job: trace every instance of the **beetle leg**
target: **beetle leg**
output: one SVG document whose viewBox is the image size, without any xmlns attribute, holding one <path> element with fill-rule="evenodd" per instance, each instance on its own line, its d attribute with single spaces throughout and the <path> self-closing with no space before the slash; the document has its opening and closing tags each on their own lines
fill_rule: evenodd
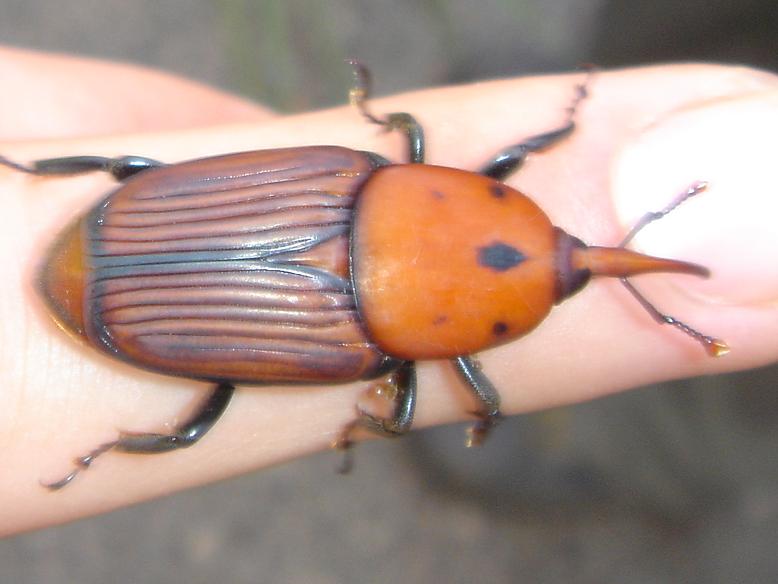
<svg viewBox="0 0 778 584">
<path fill-rule="evenodd" d="M 480 409 L 473 413 L 480 419 L 468 429 L 467 447 L 481 445 L 491 430 L 501 419 L 500 406 L 500 396 L 493 384 L 484 373 L 479 363 L 470 356 L 461 356 L 452 360 L 457 372 L 473 392 L 479 403 Z"/>
<path fill-rule="evenodd" d="M 117 440 L 100 445 L 89 453 L 76 459 L 76 468 L 63 478 L 53 483 L 42 483 L 49 490 L 59 490 L 67 485 L 83 470 L 87 469 L 97 457 L 111 450 L 136 454 L 155 454 L 188 447 L 200 440 L 213 426 L 226 409 L 234 392 L 234 386 L 225 382 L 218 384 L 206 401 L 191 418 L 180 426 L 171 434 L 139 433 L 121 432 Z"/>
<path fill-rule="evenodd" d="M 411 428 L 415 408 L 417 388 L 415 365 L 414 361 L 405 361 L 394 371 L 388 377 L 383 383 L 389 386 L 393 393 L 394 410 L 391 416 L 385 418 L 371 414 L 357 406 L 357 418 L 351 422 L 344 428 L 333 447 L 345 452 L 345 457 L 339 471 L 343 473 L 348 472 L 353 464 L 349 453 L 353 443 L 352 434 L 358 428 L 362 428 L 379 435 L 387 437 L 396 437 L 407 433 Z"/>
<path fill-rule="evenodd" d="M 588 95 L 588 86 L 590 82 L 593 70 L 589 69 L 586 78 L 575 87 L 575 95 L 571 104 L 567 109 L 567 118 L 564 124 L 560 127 L 551 131 L 533 136 L 517 144 L 509 146 L 501 151 L 478 171 L 479 173 L 501 181 L 505 179 L 521 167 L 530 153 L 544 150 L 557 144 L 574 131 L 576 114 L 581 103 Z"/>
<path fill-rule="evenodd" d="M 368 106 L 372 85 L 371 75 L 367 67 L 360 62 L 353 59 L 346 61 L 352 66 L 354 81 L 349 93 L 349 100 L 352 105 L 356 106 L 361 114 L 368 122 L 382 126 L 387 131 L 399 130 L 405 134 L 408 140 L 409 161 L 413 163 L 423 163 L 425 156 L 425 142 L 423 128 L 411 114 L 403 112 L 390 113 L 383 117 L 378 117 L 371 112 Z"/>
<path fill-rule="evenodd" d="M 113 176 L 116 180 L 121 181 L 144 170 L 163 165 L 161 162 L 140 156 L 126 156 L 115 158 L 96 156 L 75 156 L 46 159 L 34 161 L 28 166 L 13 161 L 0 155 L 0 164 L 22 172 L 39 176 L 66 175 L 72 175 L 98 171 L 107 172 Z"/>
</svg>

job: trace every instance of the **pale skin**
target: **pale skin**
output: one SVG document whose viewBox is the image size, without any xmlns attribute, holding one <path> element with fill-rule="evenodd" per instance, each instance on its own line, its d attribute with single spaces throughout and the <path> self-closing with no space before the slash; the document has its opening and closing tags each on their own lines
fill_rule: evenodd
<svg viewBox="0 0 778 584">
<path fill-rule="evenodd" d="M 559 226 L 590 244 L 616 245 L 642 213 L 660 209 L 695 180 L 709 181 L 709 190 L 639 235 L 632 246 L 643 252 L 702 263 L 713 271 L 708 281 L 690 276 L 654 275 L 634 279 L 635 284 L 660 309 L 731 345 L 730 355 L 711 359 L 697 342 L 666 326 L 658 326 L 616 281 L 598 280 L 554 310 L 541 326 L 525 338 L 478 355 L 482 365 L 501 393 L 504 414 L 511 415 L 578 402 L 661 380 L 744 369 L 773 363 L 778 355 L 778 232 L 772 223 L 778 209 L 773 141 L 778 129 L 778 82 L 773 75 L 744 68 L 703 65 L 679 65 L 597 73 L 579 113 L 577 131 L 560 145 L 532 157 L 507 183 L 532 196 Z M 77 343 L 52 324 L 34 290 L 34 273 L 49 242 L 66 223 L 100 199 L 112 186 L 110 179 L 97 173 L 71 178 L 35 178 L 0 167 L 0 280 L 4 284 L 0 296 L 0 451 L 4 454 L 0 486 L 0 535 L 42 527 L 101 512 L 327 449 L 351 419 L 368 382 L 326 387 L 241 388 L 218 425 L 193 448 L 156 456 L 107 453 L 65 489 L 52 494 L 39 485 L 68 473 L 72 458 L 116 437 L 117 430 L 166 431 L 193 410 L 206 384 L 139 371 Z M 170 76 L 133 67 L 8 49 L 0 51 L 0 73 L 5 89 L 0 96 L 0 153 L 19 162 L 73 154 L 140 155 L 170 162 L 228 152 L 308 144 L 337 144 L 376 152 L 398 162 L 406 155 L 402 136 L 384 134 L 348 107 L 283 118 L 241 99 Z M 373 112 L 409 111 L 426 128 L 428 162 L 474 170 L 504 146 L 560 125 L 581 73 L 425 90 L 372 101 Z M 416 427 L 467 419 L 473 403 L 447 363 L 420 363 Z"/>
</svg>

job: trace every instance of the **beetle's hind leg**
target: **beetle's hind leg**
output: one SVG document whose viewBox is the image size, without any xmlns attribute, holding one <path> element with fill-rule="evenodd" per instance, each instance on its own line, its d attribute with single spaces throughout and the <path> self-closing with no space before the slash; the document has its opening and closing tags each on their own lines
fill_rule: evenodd
<svg viewBox="0 0 778 584">
<path fill-rule="evenodd" d="M 38 176 L 61 176 L 74 175 L 98 171 L 110 173 L 117 181 L 122 181 L 145 170 L 164 165 L 161 162 L 140 156 L 126 156 L 114 158 L 98 156 L 91 156 L 85 155 L 53 158 L 34 161 L 29 165 L 24 165 L 0 155 L 0 164 L 19 171 Z"/>
<path fill-rule="evenodd" d="M 477 399 L 480 408 L 473 413 L 479 419 L 468 430 L 467 446 L 476 446 L 482 444 L 492 429 L 501 420 L 500 405 L 500 396 L 493 384 L 483 372 L 479 363 L 470 356 L 461 356 L 452 360 L 457 372 Z"/>
<path fill-rule="evenodd" d="M 368 412 L 358 406 L 356 419 L 349 423 L 342 431 L 334 447 L 344 452 L 344 459 L 339 469 L 341 473 L 348 472 L 352 465 L 351 448 L 353 444 L 353 434 L 357 428 L 363 428 L 373 433 L 387 437 L 395 437 L 403 435 L 410 430 L 413 420 L 416 400 L 417 386 L 415 364 L 411 361 L 404 362 L 384 380 L 373 386 L 369 390 L 383 395 L 390 394 L 393 405 L 393 411 L 390 417 L 379 417 Z"/>
<path fill-rule="evenodd" d="M 528 155 L 533 152 L 537 152 L 553 146 L 560 142 L 575 130 L 575 119 L 579 106 L 588 95 L 588 88 L 594 69 L 588 67 L 585 79 L 575 87 L 575 94 L 570 106 L 566 109 L 567 114 L 565 122 L 559 127 L 550 131 L 530 137 L 521 142 L 503 149 L 478 171 L 479 173 L 501 181 L 505 179 L 520 168 L 526 160 Z"/>
<path fill-rule="evenodd" d="M 100 445 L 89 453 L 76 459 L 76 466 L 70 473 L 58 481 L 42 485 L 51 490 L 58 490 L 70 484 L 81 471 L 86 469 L 102 454 L 111 451 L 139 454 L 157 454 L 191 446 L 198 441 L 210 430 L 226 409 L 234 392 L 234 386 L 228 383 L 220 383 L 191 418 L 179 426 L 173 434 L 137 433 L 121 432 L 117 440 Z"/>
<path fill-rule="evenodd" d="M 390 113 L 380 118 L 371 112 L 368 106 L 372 85 L 370 72 L 365 65 L 353 59 L 346 61 L 352 66 L 354 79 L 352 86 L 349 92 L 349 99 L 351 104 L 357 107 L 359 111 L 368 122 L 383 126 L 387 131 L 398 130 L 404 133 L 408 140 L 408 150 L 409 162 L 416 163 L 423 163 L 425 156 L 425 142 L 423 128 L 411 114 L 403 112 Z"/>
</svg>

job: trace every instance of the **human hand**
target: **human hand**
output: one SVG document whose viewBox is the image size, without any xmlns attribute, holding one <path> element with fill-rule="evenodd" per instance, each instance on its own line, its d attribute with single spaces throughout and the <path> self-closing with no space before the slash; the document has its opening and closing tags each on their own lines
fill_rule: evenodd
<svg viewBox="0 0 778 584">
<path fill-rule="evenodd" d="M 505 415 L 590 399 L 638 385 L 679 377 L 735 370 L 772 363 L 778 354 L 778 315 L 773 300 L 778 284 L 778 236 L 770 223 L 776 202 L 769 173 L 778 99 L 776 77 L 744 68 L 686 65 L 598 73 L 578 117 L 578 129 L 566 142 L 533 158 L 509 182 L 539 202 L 558 226 L 592 244 L 616 244 L 642 213 L 661 208 L 679 191 L 700 178 L 711 183 L 708 191 L 640 235 L 633 246 L 647 253 L 702 263 L 714 272 L 708 281 L 662 274 L 639 279 L 641 290 L 660 308 L 729 343 L 732 354 L 712 360 L 695 343 L 671 328 L 657 326 L 616 282 L 597 281 L 556 309 L 536 332 L 478 357 L 502 394 Z M 159 456 L 107 455 L 69 487 L 55 494 L 38 487 L 38 480 L 55 480 L 70 471 L 70 459 L 116 437 L 116 430 L 163 431 L 201 394 L 203 384 L 139 371 L 74 343 L 52 325 L 33 289 L 31 275 L 55 234 L 112 188 L 109 178 L 96 174 L 66 178 L 39 178 L 0 168 L 3 213 L 0 310 L 3 326 L 0 347 L 0 446 L 6 457 L 0 485 L 0 532 L 8 533 L 74 519 L 327 448 L 354 415 L 354 405 L 369 382 L 329 387 L 241 388 L 221 422 L 195 448 Z M 19 162 L 71 154 L 142 155 L 169 162 L 227 152 L 309 144 L 337 144 L 376 152 L 400 162 L 405 154 L 402 140 L 364 123 L 351 107 L 282 118 L 228 95 L 136 68 L 7 50 L 0 53 L 0 78 L 8 79 L 0 108 L 0 153 Z M 475 169 L 503 146 L 558 125 L 580 74 L 508 80 L 424 91 L 374 101 L 375 112 L 408 111 L 417 116 L 428 132 L 428 163 Z M 417 426 L 466 418 L 472 403 L 447 363 L 420 364 Z M 41 140 L 48 128 L 57 139 Z"/>
</svg>

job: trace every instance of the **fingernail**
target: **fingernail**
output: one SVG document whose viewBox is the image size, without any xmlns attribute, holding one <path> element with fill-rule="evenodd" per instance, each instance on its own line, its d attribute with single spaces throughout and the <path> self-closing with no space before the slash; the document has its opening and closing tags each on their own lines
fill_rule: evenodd
<svg viewBox="0 0 778 584">
<path fill-rule="evenodd" d="M 622 149 L 613 168 L 612 189 L 617 217 L 627 230 L 646 212 L 661 210 L 679 194 L 699 180 L 708 183 L 707 190 L 688 200 L 664 218 L 646 227 L 635 239 L 632 247 L 646 253 L 691 261 L 707 266 L 713 272 L 707 281 L 684 280 L 683 287 L 693 296 L 724 304 L 759 305 L 778 301 L 778 158 L 775 143 L 778 132 L 778 92 L 770 91 L 708 102 L 671 113 L 644 130 Z"/>
</svg>

